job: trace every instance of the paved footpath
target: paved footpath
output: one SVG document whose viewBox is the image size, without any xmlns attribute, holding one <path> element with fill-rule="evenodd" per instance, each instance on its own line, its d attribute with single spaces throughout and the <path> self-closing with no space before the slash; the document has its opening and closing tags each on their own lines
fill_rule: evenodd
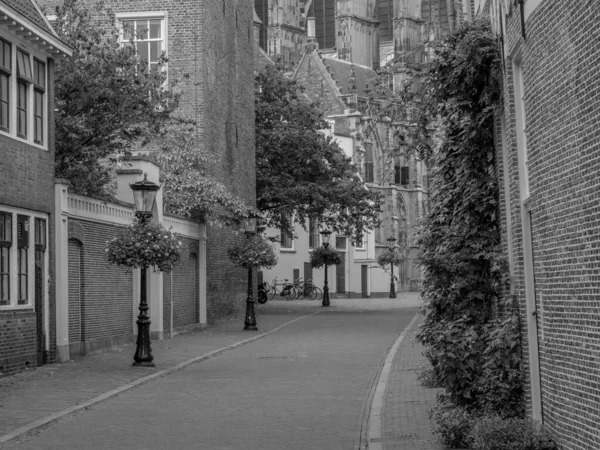
<svg viewBox="0 0 600 450">
<path fill-rule="evenodd" d="M 431 432 L 431 427 L 429 422 L 428 409 L 435 404 L 437 394 L 443 392 L 443 389 L 426 388 L 420 385 L 417 380 L 419 366 L 426 360 L 423 354 L 424 347 L 415 340 L 418 324 L 423 320 L 420 314 L 417 319 L 400 344 L 393 360 L 392 367 L 386 388 L 384 410 L 382 423 L 383 449 L 388 450 L 441 450 L 446 448 L 437 442 Z"/>
<path fill-rule="evenodd" d="M 303 448 L 352 450 L 366 448 L 368 414 L 373 391 L 389 348 L 414 315 L 419 302 L 415 296 L 400 294 L 398 299 L 332 299 L 332 308 L 321 308 L 317 301 L 281 301 L 259 306 L 259 333 L 242 332 L 239 320 L 214 327 L 205 332 L 196 332 L 153 344 L 156 368 L 132 368 L 130 364 L 134 348 L 130 346 L 91 355 L 71 363 L 51 365 L 13 377 L 0 378 L 0 442 L 12 448 L 113 448 L 252 449 L 282 449 Z M 423 443 L 427 438 L 427 406 L 436 395 L 410 381 L 420 358 L 420 349 L 413 345 L 410 331 L 398 348 L 387 386 L 383 429 L 386 449 L 439 449 L 433 443 L 431 447 L 397 446 L 403 443 Z M 401 396 L 414 395 L 408 402 Z"/>
</svg>

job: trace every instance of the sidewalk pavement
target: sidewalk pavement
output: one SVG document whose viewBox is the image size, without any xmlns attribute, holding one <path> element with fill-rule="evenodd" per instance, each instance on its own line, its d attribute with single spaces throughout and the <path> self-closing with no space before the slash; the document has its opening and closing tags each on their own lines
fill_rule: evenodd
<svg viewBox="0 0 600 450">
<path fill-rule="evenodd" d="M 385 393 L 382 423 L 383 450 L 442 450 L 446 448 L 437 442 L 431 431 L 428 409 L 435 404 L 437 394 L 443 392 L 443 389 L 426 388 L 420 385 L 417 380 L 419 366 L 426 360 L 423 355 L 424 347 L 415 340 L 418 326 L 422 321 L 423 316 L 419 315 L 408 331 L 399 346 L 394 357 Z"/>
<path fill-rule="evenodd" d="M 133 344 L 92 354 L 64 364 L 50 364 L 31 371 L 0 379 L 0 447 L 42 430 L 53 423 L 155 378 L 169 375 L 189 365 L 270 334 L 289 323 L 323 311 L 319 301 L 270 301 L 265 305 L 257 305 L 258 333 L 242 331 L 243 317 L 208 329 L 180 335 L 168 340 L 153 342 L 152 347 L 156 368 L 130 367 L 135 348 Z M 393 363 L 386 390 L 382 422 L 383 445 L 386 450 L 437 450 L 443 448 L 433 443 L 430 432 L 427 409 L 434 401 L 437 390 L 424 388 L 416 382 L 416 370 L 421 360 L 421 347 L 414 343 L 416 323 L 405 337 L 393 358 Z M 396 299 L 331 299 L 331 305 L 361 310 L 385 308 L 386 302 L 395 303 L 402 302 L 402 308 L 419 306 L 418 294 L 405 294 Z"/>
</svg>

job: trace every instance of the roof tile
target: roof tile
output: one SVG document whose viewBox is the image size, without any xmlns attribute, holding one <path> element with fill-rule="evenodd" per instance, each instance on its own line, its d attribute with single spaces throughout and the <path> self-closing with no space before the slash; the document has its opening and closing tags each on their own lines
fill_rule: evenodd
<svg viewBox="0 0 600 450">
<path fill-rule="evenodd" d="M 50 29 L 43 17 L 40 14 L 37 8 L 32 2 L 34 0 L 0 0 L 3 3 L 7 5 L 28 19 L 43 30 L 54 36 L 54 31 Z"/>
</svg>

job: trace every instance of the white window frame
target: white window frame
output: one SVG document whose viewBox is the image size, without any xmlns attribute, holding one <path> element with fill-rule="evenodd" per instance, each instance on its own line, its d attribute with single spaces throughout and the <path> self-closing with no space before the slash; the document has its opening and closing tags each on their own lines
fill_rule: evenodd
<svg viewBox="0 0 600 450">
<path fill-rule="evenodd" d="M 135 20 L 161 20 L 162 24 L 161 30 L 163 46 L 162 50 L 168 58 L 168 16 L 166 11 L 143 11 L 141 12 L 126 12 L 116 13 L 115 16 L 118 23 L 119 31 L 119 42 L 122 47 L 124 45 L 123 30 L 122 23 L 126 21 Z M 166 64 L 163 70 L 168 74 L 168 64 Z"/>
<path fill-rule="evenodd" d="M 0 134 L 7 136 L 17 141 L 22 142 L 40 149 L 48 151 L 48 130 L 49 126 L 48 113 L 48 86 L 49 82 L 48 69 L 48 59 L 45 53 L 38 50 L 37 48 L 15 34 L 10 33 L 5 28 L 0 31 L 0 37 L 9 43 L 11 47 L 11 72 L 9 84 L 9 116 L 9 131 L 0 129 Z M 42 143 L 35 142 L 34 130 L 35 122 L 34 112 L 35 104 L 35 85 L 33 81 L 27 84 L 27 134 L 25 138 L 17 135 L 17 121 L 18 113 L 17 109 L 18 91 L 18 79 L 17 58 L 18 50 L 23 51 L 28 56 L 32 73 L 34 68 L 34 60 L 37 59 L 45 65 L 45 90 L 43 94 L 43 120 Z"/>
<path fill-rule="evenodd" d="M 13 310 L 27 310 L 35 308 L 35 231 L 34 227 L 36 218 L 45 220 L 46 226 L 46 240 L 48 249 L 49 226 L 50 220 L 49 215 L 29 210 L 0 205 L 0 212 L 11 214 L 12 240 L 12 244 L 9 250 L 9 267 L 10 269 L 9 282 L 10 304 L 6 305 L 0 305 L 0 311 Z M 28 292 L 26 304 L 18 304 L 19 283 L 18 274 L 18 258 L 17 215 L 28 216 L 29 227 L 27 253 L 27 288 Z M 49 250 L 44 251 L 44 280 L 48 280 L 49 260 Z M 47 305 L 48 296 L 47 283 L 44 283 L 44 299 L 43 304 Z"/>
<path fill-rule="evenodd" d="M 367 236 L 368 236 L 367 232 L 364 232 L 363 235 L 362 239 L 359 245 L 357 245 L 353 248 L 358 251 L 364 251 L 366 250 L 366 246 Z"/>
<path fill-rule="evenodd" d="M 283 246 L 283 242 L 284 241 L 280 242 L 280 251 L 283 252 L 294 252 L 295 250 L 295 240 L 292 233 L 289 235 L 290 243 L 291 244 L 289 247 L 285 247 Z M 280 230 L 280 235 L 283 234 Z"/>
</svg>

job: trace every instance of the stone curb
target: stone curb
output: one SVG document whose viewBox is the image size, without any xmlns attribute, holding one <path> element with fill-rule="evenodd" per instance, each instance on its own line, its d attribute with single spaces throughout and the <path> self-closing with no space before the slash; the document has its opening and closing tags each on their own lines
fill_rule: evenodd
<svg viewBox="0 0 600 450">
<path fill-rule="evenodd" d="M 383 432 L 383 420 L 385 401 L 385 397 L 389 376 L 392 369 L 394 359 L 398 349 L 406 336 L 411 331 L 419 316 L 418 311 L 407 327 L 402 331 L 389 351 L 387 355 L 377 383 L 371 404 L 368 422 L 367 441 L 367 446 L 368 450 L 383 450 L 383 443 L 384 439 Z"/>
<path fill-rule="evenodd" d="M 81 411 L 87 410 L 103 402 L 151 381 L 173 374 L 185 368 L 190 365 L 210 359 L 222 353 L 253 342 L 276 332 L 282 328 L 295 322 L 310 316 L 320 313 L 320 310 L 313 313 L 298 317 L 279 326 L 265 333 L 240 341 L 193 358 L 158 372 L 137 379 L 129 383 L 96 396 L 86 401 L 37 420 L 6 434 L 0 436 L 0 447 L 26 437 L 42 430 L 50 426 L 63 418 L 69 417 Z"/>
</svg>

